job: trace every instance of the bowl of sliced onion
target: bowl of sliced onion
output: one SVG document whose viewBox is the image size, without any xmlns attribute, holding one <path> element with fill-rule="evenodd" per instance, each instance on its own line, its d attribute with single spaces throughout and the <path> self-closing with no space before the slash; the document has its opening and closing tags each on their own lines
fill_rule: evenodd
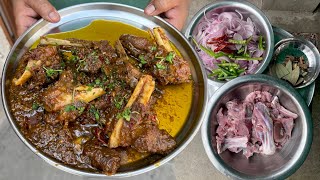
<svg viewBox="0 0 320 180">
<path fill-rule="evenodd" d="M 189 38 L 198 54 L 200 60 L 207 71 L 208 78 L 221 85 L 226 82 L 239 76 L 250 74 L 258 74 L 264 71 L 272 58 L 274 45 L 274 37 L 272 27 L 269 21 L 260 9 L 250 3 L 243 1 L 219 1 L 221 2 L 211 3 L 203 8 L 194 16 L 186 30 L 185 35 Z"/>
</svg>

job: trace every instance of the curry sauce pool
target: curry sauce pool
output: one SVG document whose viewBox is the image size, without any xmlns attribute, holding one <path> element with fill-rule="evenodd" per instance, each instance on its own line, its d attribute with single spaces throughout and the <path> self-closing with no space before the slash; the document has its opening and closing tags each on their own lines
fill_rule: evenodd
<svg viewBox="0 0 320 180">
<path fill-rule="evenodd" d="M 177 135 L 187 119 L 191 107 L 192 99 L 193 87 L 192 83 L 186 83 L 179 85 L 173 85 L 163 86 L 162 88 L 165 92 L 162 99 L 159 99 L 157 103 L 155 108 L 158 116 L 159 122 L 159 127 L 166 130 L 173 136 Z M 113 21 L 99 20 L 95 20 L 87 26 L 83 28 L 77 30 L 54 34 L 50 34 L 46 36 L 49 37 L 62 39 L 73 38 L 96 41 L 103 40 L 109 40 L 113 45 L 117 39 L 123 34 L 127 34 L 128 33 L 148 38 L 151 36 L 145 31 L 124 23 Z M 32 46 L 35 47 L 40 42 L 38 41 Z"/>
<path fill-rule="evenodd" d="M 174 146 L 170 135 L 175 136 L 184 124 L 190 110 L 192 93 L 192 83 L 184 83 L 183 76 L 186 71 L 184 63 L 161 46 L 153 47 L 144 37 L 150 36 L 147 32 L 140 30 L 132 30 L 134 27 L 111 21 L 95 21 L 90 26 L 74 31 L 49 35 L 41 39 L 41 45 L 24 55 L 18 68 L 11 89 L 11 107 L 21 126 L 28 132 L 27 138 L 43 151 L 48 154 L 59 154 L 55 158 L 67 164 L 82 168 L 88 168 L 87 163 L 105 173 L 115 173 L 119 164 L 119 156 L 121 165 L 132 162 L 145 156 L 145 152 L 154 153 L 166 153 Z M 137 74 L 136 66 L 147 67 L 146 62 L 153 63 L 153 71 L 148 71 L 162 85 L 170 83 L 178 85 L 158 86 L 154 94 L 159 94 L 159 89 L 164 90 L 164 94 L 159 96 L 148 94 L 154 91 L 154 86 L 153 78 L 149 75 Z M 67 152 L 72 155 L 74 142 L 82 155 L 81 150 L 85 145 L 85 158 L 91 160 L 78 164 L 72 157 L 60 152 Z M 129 55 L 136 58 L 134 66 L 129 62 L 124 61 L 120 49 L 116 47 L 119 37 L 121 43 Z M 133 136 L 130 131 L 124 131 L 125 127 L 130 129 L 132 125 L 137 128 L 133 131 L 141 138 L 133 144 L 127 144 Z M 120 149 L 113 150 L 108 148 L 96 149 L 96 143 L 112 148 L 131 146 L 133 148 L 124 152 Z M 156 138 L 162 138 L 159 145 L 152 147 L 148 142 L 150 133 Z M 181 68 L 181 73 L 172 74 L 164 73 L 177 63 L 183 63 L 176 67 Z M 113 28 L 119 25 L 122 32 L 116 31 L 120 34 L 108 34 L 107 27 L 112 26 Z M 76 39 L 95 40 L 107 39 L 117 49 L 115 53 L 107 41 L 91 42 Z M 135 55 L 136 50 L 143 51 L 146 46 L 150 52 L 143 57 Z M 41 138 L 49 135 L 53 135 L 53 143 L 46 144 Z M 147 117 L 140 128 L 135 126 L 136 119 Z M 105 169 L 111 164 L 102 164 L 107 161 L 113 163 L 113 169 Z M 34 114 L 41 116 L 46 121 L 39 122 Z M 120 132 L 127 132 L 122 135 L 117 134 L 117 127 L 121 127 Z M 91 142 L 89 135 L 91 131 L 94 137 L 95 142 Z M 161 131 L 153 124 L 159 120 Z M 158 99 L 157 103 L 149 110 L 149 98 L 152 105 Z M 103 31 L 98 31 L 97 24 L 103 25 Z M 60 140 L 64 141 L 64 148 L 57 144 Z M 24 76 L 31 77 L 30 81 L 23 81 Z M 148 43 L 142 47 L 135 42 Z M 139 76 L 136 81 L 131 81 L 135 75 Z M 73 40 L 57 40 L 69 38 L 78 38 Z M 150 61 L 150 55 L 157 58 Z M 70 137 L 70 133 L 75 133 L 75 137 Z M 14 92 L 26 95 L 21 97 Z M 69 122 L 63 126 L 58 124 Z M 169 146 L 161 146 L 167 142 Z M 124 124 L 118 126 L 120 121 Z M 104 106 L 110 109 L 104 110 Z M 108 144 L 103 145 L 109 139 Z M 103 157 L 108 159 L 102 159 L 97 157 Z M 137 89 L 138 94 L 134 95 Z M 130 47 L 134 45 L 136 49 Z"/>
</svg>

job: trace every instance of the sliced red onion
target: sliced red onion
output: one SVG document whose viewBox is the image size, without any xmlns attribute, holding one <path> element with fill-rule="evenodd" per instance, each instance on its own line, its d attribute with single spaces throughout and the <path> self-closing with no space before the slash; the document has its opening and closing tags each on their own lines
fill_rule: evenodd
<svg viewBox="0 0 320 180">
<path fill-rule="evenodd" d="M 233 35 L 233 39 L 236 40 L 243 40 L 243 38 L 240 34 L 236 33 Z M 243 45 L 239 44 L 236 44 L 235 46 L 238 51 Z"/>
<path fill-rule="evenodd" d="M 243 19 L 243 15 L 237 10 L 234 11 L 237 12 L 239 14 L 241 21 Z"/>
<path fill-rule="evenodd" d="M 247 53 L 252 57 L 262 57 L 264 52 L 258 49 L 258 42 L 260 30 L 255 24 L 250 17 L 244 17 L 242 13 L 237 10 L 234 12 L 224 12 L 219 14 L 213 12 L 205 13 L 204 17 L 198 24 L 196 28 L 196 34 L 194 36 L 195 40 L 204 47 L 209 48 L 214 51 L 220 44 L 209 44 L 206 42 L 212 42 L 212 39 L 216 39 L 225 35 L 229 38 L 237 40 L 245 40 L 251 38 L 250 44 L 244 46 Z M 199 55 L 203 62 L 206 68 L 210 70 L 216 68 L 215 63 L 218 63 L 222 60 L 226 60 L 234 62 L 227 57 L 221 57 L 216 59 L 210 56 L 201 50 L 198 50 Z M 260 61 L 233 61 L 237 63 L 247 71 L 242 74 L 252 74 L 256 69 L 260 63 Z M 244 45 L 229 45 L 225 47 L 236 52 Z"/>
<path fill-rule="evenodd" d="M 230 59 L 226 56 L 222 56 L 218 58 L 217 59 L 217 60 L 221 61 L 225 60 L 224 61 L 230 62 Z"/>
<path fill-rule="evenodd" d="M 239 64 L 241 68 L 244 68 L 248 66 L 248 61 L 238 61 L 237 63 Z"/>
<path fill-rule="evenodd" d="M 260 57 L 265 53 L 263 52 L 265 51 L 258 49 L 253 53 L 252 57 Z"/>
</svg>

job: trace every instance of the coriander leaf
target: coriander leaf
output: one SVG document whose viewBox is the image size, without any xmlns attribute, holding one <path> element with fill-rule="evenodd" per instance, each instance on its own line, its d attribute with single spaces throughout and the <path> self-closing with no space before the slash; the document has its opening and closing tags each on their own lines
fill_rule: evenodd
<svg viewBox="0 0 320 180">
<path fill-rule="evenodd" d="M 99 120 L 100 118 L 99 113 L 96 112 L 94 115 L 96 120 Z"/>
<path fill-rule="evenodd" d="M 39 104 L 35 103 L 32 104 L 32 109 L 35 110 L 36 110 L 41 106 Z"/>
<path fill-rule="evenodd" d="M 94 115 L 95 119 L 95 120 L 99 122 L 100 116 L 99 111 L 93 106 L 91 106 L 89 111 Z"/>
<path fill-rule="evenodd" d="M 165 60 L 168 61 L 171 65 L 173 62 L 173 60 L 175 56 L 175 53 L 171 51 L 171 53 L 170 51 L 168 55 L 167 55 Z"/>
<path fill-rule="evenodd" d="M 131 110 L 128 108 L 127 108 L 123 111 L 122 115 L 125 120 L 130 121 L 131 115 Z"/>
<path fill-rule="evenodd" d="M 49 77 L 53 79 L 56 74 L 60 72 L 62 72 L 62 70 L 57 70 L 49 68 L 46 68 L 44 65 L 43 68 L 45 70 L 47 77 Z"/>
<path fill-rule="evenodd" d="M 79 61 L 79 57 L 75 55 L 71 55 L 70 57 L 70 61 L 76 62 L 78 59 Z"/>
<path fill-rule="evenodd" d="M 64 111 L 66 112 L 75 111 L 76 109 L 77 108 L 73 105 L 67 105 L 66 107 L 65 105 Z"/>
<path fill-rule="evenodd" d="M 61 67 L 64 68 L 66 66 L 64 61 L 63 60 L 60 64 Z"/>
<path fill-rule="evenodd" d="M 139 55 L 139 59 L 141 64 L 143 65 L 147 63 L 145 59 L 144 55 Z"/>
<path fill-rule="evenodd" d="M 130 108 L 126 108 L 123 112 L 119 113 L 117 116 L 118 119 L 123 118 L 127 121 L 130 121 L 131 116 L 131 112 Z"/>
<path fill-rule="evenodd" d="M 152 46 L 151 49 L 153 51 L 154 51 L 158 48 L 156 46 Z"/>
<path fill-rule="evenodd" d="M 95 80 L 95 84 L 98 85 L 102 84 L 101 83 L 101 80 L 99 78 Z"/>
<path fill-rule="evenodd" d="M 80 107 L 76 109 L 80 112 L 78 113 L 82 114 L 84 112 L 85 108 L 86 107 Z"/>
<path fill-rule="evenodd" d="M 117 96 L 114 100 L 114 104 L 117 109 L 121 109 L 121 108 L 123 104 L 124 98 L 122 98 L 119 96 Z"/>
<path fill-rule="evenodd" d="M 111 82 L 107 85 L 107 88 L 111 90 L 115 88 L 116 84 L 115 86 L 115 83 Z"/>
</svg>

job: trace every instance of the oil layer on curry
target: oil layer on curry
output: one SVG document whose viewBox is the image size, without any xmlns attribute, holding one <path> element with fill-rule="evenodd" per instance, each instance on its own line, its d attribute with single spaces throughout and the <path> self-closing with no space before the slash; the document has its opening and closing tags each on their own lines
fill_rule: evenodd
<svg viewBox="0 0 320 180">
<path fill-rule="evenodd" d="M 10 88 L 10 106 L 24 136 L 41 151 L 65 164 L 79 168 L 100 171 L 108 175 L 115 174 L 121 166 L 151 154 L 157 154 L 164 155 L 172 151 L 176 145 L 174 137 L 165 129 L 160 128 L 157 108 L 166 105 L 158 105 L 165 95 L 167 86 L 184 86 L 184 84 L 192 84 L 190 69 L 188 64 L 173 47 L 161 27 L 148 31 L 149 38 L 130 34 L 123 34 L 113 43 L 107 40 L 93 41 L 74 39 L 57 39 L 48 37 L 42 37 L 38 45 L 23 55 L 20 61 Z M 187 91 L 191 98 L 192 91 Z M 189 112 L 188 103 L 185 109 Z"/>
</svg>

